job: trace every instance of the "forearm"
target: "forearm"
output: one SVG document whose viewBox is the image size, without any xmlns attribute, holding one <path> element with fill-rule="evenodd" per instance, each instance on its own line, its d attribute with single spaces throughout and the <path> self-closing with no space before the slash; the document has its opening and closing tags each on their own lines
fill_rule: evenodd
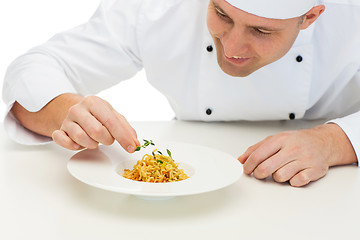
<svg viewBox="0 0 360 240">
<path fill-rule="evenodd" d="M 67 93 L 58 96 L 51 101 L 44 107 L 40 111 L 34 112 L 30 112 L 20 105 L 19 103 L 15 102 L 11 110 L 11 112 L 20 122 L 24 127 L 38 134 L 50 137 L 55 130 L 59 129 L 63 121 L 67 115 L 69 108 L 74 105 L 80 102 L 84 97 L 74 94 Z"/>
</svg>

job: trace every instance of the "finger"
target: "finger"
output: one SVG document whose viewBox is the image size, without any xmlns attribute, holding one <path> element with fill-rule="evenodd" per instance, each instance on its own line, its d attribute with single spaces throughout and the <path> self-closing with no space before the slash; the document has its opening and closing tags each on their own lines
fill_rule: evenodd
<svg viewBox="0 0 360 240">
<path fill-rule="evenodd" d="M 293 177 L 299 172 L 304 169 L 300 162 L 295 160 L 293 161 L 291 161 L 274 172 L 272 176 L 275 181 L 278 182 L 284 182 L 288 181 Z"/>
<path fill-rule="evenodd" d="M 287 151 L 283 150 L 280 150 L 275 154 L 268 158 L 257 166 L 256 167 L 253 172 L 254 177 L 258 179 L 263 179 L 271 175 L 281 168 L 285 165 L 294 160 L 290 158 L 290 157 Z"/>
<path fill-rule="evenodd" d="M 248 158 L 259 146 L 263 144 L 263 143 L 266 139 L 263 140 L 249 147 L 242 155 L 238 157 L 238 160 L 243 164 L 245 163 Z"/>
<path fill-rule="evenodd" d="M 136 138 L 135 139 L 135 145 L 136 147 L 141 146 L 140 141 L 138 139 L 137 134 L 135 130 L 136 129 L 133 129 L 135 133 Z"/>
<path fill-rule="evenodd" d="M 76 120 L 74 117 L 69 119 L 72 120 L 79 124 L 83 130 L 87 133 L 87 135 L 95 141 L 106 145 L 111 145 L 114 141 L 115 140 L 113 137 L 105 127 L 92 115 L 88 112 L 84 110 L 80 110 L 76 115 Z"/>
<path fill-rule="evenodd" d="M 93 149 L 97 148 L 98 144 L 99 143 L 95 141 L 87 135 L 87 133 L 76 123 L 71 121 L 67 121 L 65 120 L 60 130 L 64 131 L 67 135 L 70 138 L 76 143 L 86 148 Z"/>
<path fill-rule="evenodd" d="M 137 146 L 140 146 L 140 143 L 137 137 L 136 131 L 134 130 L 126 119 L 125 117 L 118 113 L 116 113 L 116 119 L 117 117 L 119 123 L 119 127 L 112 127 L 112 123 L 108 124 L 114 137 L 124 149 L 126 149 L 129 153 L 134 152 Z"/>
<path fill-rule="evenodd" d="M 119 143 L 123 148 L 129 152 L 135 152 L 136 146 L 140 145 L 134 130 L 123 116 L 118 113 L 114 110 L 110 104 L 98 97 L 93 96 L 91 97 L 87 97 L 85 103 L 89 112 L 103 125 L 107 128 L 109 132 Z"/>
<path fill-rule="evenodd" d="M 60 130 L 55 130 L 52 135 L 52 139 L 53 139 L 55 143 L 67 149 L 72 150 L 78 150 L 83 149 L 83 147 L 76 143 L 70 138 L 67 136 L 65 132 Z"/>
<path fill-rule="evenodd" d="M 243 169 L 244 167 L 244 173 L 246 174 L 250 174 L 254 171 L 257 166 L 278 152 L 280 150 L 281 146 L 281 141 L 280 143 L 277 141 L 273 141 L 273 138 L 269 138 L 261 144 L 248 158 L 244 164 Z"/>
<path fill-rule="evenodd" d="M 308 168 L 301 171 L 294 176 L 290 179 L 290 184 L 295 187 L 300 187 L 306 185 L 312 181 L 318 180 L 320 178 L 325 175 L 319 174 L 320 173 L 318 170 L 317 172 L 315 168 Z"/>
<path fill-rule="evenodd" d="M 107 119 L 103 124 L 108 129 L 111 134 L 120 145 L 126 150 L 130 153 L 135 151 L 136 147 L 140 145 L 135 131 L 128 122 L 125 118 L 125 117 L 120 114 L 116 112 L 113 112 Z"/>
<path fill-rule="evenodd" d="M 136 144 L 135 146 L 139 146 L 141 145 L 138 139 L 137 133 L 136 131 L 130 124 L 125 117 L 123 117 L 127 124 L 128 124 L 129 130 L 131 133 Z"/>
<path fill-rule="evenodd" d="M 133 131 L 133 137 L 134 135 L 135 139 L 136 146 L 140 146 L 141 145 L 138 139 L 138 137 L 136 131 L 133 127 L 131 127 L 132 133 Z"/>
</svg>

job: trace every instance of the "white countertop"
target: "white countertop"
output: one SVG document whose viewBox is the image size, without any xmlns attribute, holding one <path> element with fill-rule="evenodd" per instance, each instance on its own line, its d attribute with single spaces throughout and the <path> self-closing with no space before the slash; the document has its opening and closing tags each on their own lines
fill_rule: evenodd
<svg viewBox="0 0 360 240">
<path fill-rule="evenodd" d="M 47 239 L 172 239 L 290 239 L 360 239 L 359 228 L 360 222 L 360 169 L 354 165 L 331 168 L 324 178 L 305 187 L 295 188 L 286 183 L 282 184 L 276 183 L 271 179 L 260 180 L 244 175 L 235 183 L 223 189 L 203 194 L 179 197 L 168 200 L 156 201 L 143 200 L 134 196 L 106 191 L 89 186 L 75 179 L 67 170 L 67 161 L 75 152 L 69 151 L 52 144 L 40 146 L 23 146 L 12 142 L 1 127 L 0 132 L 0 239 Z M 140 139 L 147 138 L 182 141 L 214 147 L 237 157 L 249 146 L 269 135 L 282 131 L 310 127 L 322 122 L 307 122 L 301 121 L 214 123 L 170 121 L 168 122 L 133 122 L 132 124 L 137 131 Z"/>
</svg>

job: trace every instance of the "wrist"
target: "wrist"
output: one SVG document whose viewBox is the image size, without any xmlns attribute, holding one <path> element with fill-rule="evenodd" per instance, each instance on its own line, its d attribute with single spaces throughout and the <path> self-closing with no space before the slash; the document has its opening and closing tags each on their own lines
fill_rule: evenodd
<svg viewBox="0 0 360 240">
<path fill-rule="evenodd" d="M 350 164 L 358 162 L 356 154 L 350 140 L 340 126 L 334 123 L 327 123 L 318 127 L 321 128 L 330 136 L 327 136 L 331 150 L 333 156 L 329 156 L 329 166 L 344 165 Z"/>
<path fill-rule="evenodd" d="M 59 128 L 67 115 L 69 108 L 74 105 L 81 101 L 84 97 L 74 94 L 66 93 L 56 97 L 48 103 L 40 110 L 36 112 L 31 112 L 26 109 L 22 106 L 19 103 L 15 102 L 11 110 L 12 113 L 24 127 L 38 134 L 45 136 L 51 137 L 53 132 Z"/>
</svg>

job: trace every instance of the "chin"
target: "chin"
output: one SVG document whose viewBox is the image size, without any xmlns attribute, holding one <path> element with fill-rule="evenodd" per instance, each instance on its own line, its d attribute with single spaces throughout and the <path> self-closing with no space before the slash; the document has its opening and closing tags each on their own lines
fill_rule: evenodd
<svg viewBox="0 0 360 240">
<path fill-rule="evenodd" d="M 220 67 L 224 73 L 233 77 L 246 77 L 250 75 L 258 69 L 242 69 L 236 68 L 232 66 L 225 66 L 221 64 L 219 64 Z"/>
<path fill-rule="evenodd" d="M 246 77 L 252 74 L 252 72 L 248 73 L 249 72 L 243 72 L 245 73 L 241 72 L 240 73 L 238 72 L 227 72 L 223 70 L 226 74 L 231 76 L 234 77 Z"/>
</svg>

